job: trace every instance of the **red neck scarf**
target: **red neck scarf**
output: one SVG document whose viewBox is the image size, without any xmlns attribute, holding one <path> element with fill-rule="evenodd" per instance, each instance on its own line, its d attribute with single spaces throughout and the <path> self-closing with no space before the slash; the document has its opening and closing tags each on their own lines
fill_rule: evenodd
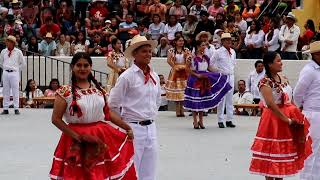
<svg viewBox="0 0 320 180">
<path fill-rule="evenodd" d="M 231 48 L 226 48 L 230 56 L 232 55 Z"/>
<path fill-rule="evenodd" d="M 150 73 L 150 68 L 148 65 L 147 70 L 148 71 L 144 72 L 145 78 L 145 84 L 147 84 L 147 82 L 151 79 L 154 84 L 155 85 L 156 85 L 156 81 L 155 80 Z"/>
<path fill-rule="evenodd" d="M 9 53 L 8 52 L 8 57 L 10 57 L 14 48 L 13 49 L 9 50 L 11 49 L 8 49 Z"/>
</svg>

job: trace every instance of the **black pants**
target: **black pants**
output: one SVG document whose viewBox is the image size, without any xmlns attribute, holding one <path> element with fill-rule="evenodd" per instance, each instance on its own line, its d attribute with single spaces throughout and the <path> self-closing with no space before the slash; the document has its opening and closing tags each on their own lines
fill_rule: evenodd
<svg viewBox="0 0 320 180">
<path fill-rule="evenodd" d="M 248 49 L 247 53 L 248 59 L 260 59 L 262 58 L 262 54 L 263 54 L 262 48 L 255 48 L 253 49 L 248 50 L 250 49 Z"/>
<path fill-rule="evenodd" d="M 281 58 L 287 60 L 298 60 L 297 53 L 295 52 L 281 52 Z"/>
<path fill-rule="evenodd" d="M 88 6 L 89 2 L 81 2 L 77 1 L 76 3 L 75 12 L 76 17 L 80 17 L 81 22 L 85 22 L 84 21 L 86 17 L 86 13 Z M 81 16 L 78 15 L 82 14 L 81 15 Z"/>
</svg>

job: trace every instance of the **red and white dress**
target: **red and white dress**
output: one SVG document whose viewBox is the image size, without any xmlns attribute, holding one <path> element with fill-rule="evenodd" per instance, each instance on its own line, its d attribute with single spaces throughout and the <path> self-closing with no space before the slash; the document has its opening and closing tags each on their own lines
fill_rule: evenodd
<svg viewBox="0 0 320 180">
<path fill-rule="evenodd" d="M 133 160 L 134 150 L 132 141 L 128 141 L 127 135 L 120 129 L 109 122 L 105 121 L 105 117 L 108 117 L 108 111 L 104 114 L 104 108 L 105 104 L 103 95 L 97 88 L 80 89 L 76 89 L 77 103 L 81 109 L 81 113 L 76 113 L 72 116 L 69 110 L 72 100 L 71 88 L 69 85 L 65 85 L 57 90 L 57 95 L 61 96 L 67 103 L 67 107 L 64 118 L 70 128 L 81 135 L 90 135 L 99 139 L 108 146 L 102 151 L 93 151 L 89 149 L 85 151 L 77 151 L 74 140 L 63 132 L 54 154 L 52 167 L 50 173 L 50 179 L 69 180 L 123 180 L 137 180 Z M 87 168 L 86 164 L 90 164 L 89 168 Z M 94 154 L 89 153 L 94 152 Z"/>
<path fill-rule="evenodd" d="M 278 178 L 282 178 L 295 175 L 303 168 L 305 159 L 311 154 L 311 140 L 308 129 L 310 124 L 301 112 L 295 105 L 291 103 L 292 97 L 292 89 L 289 85 L 287 79 L 282 79 L 282 84 L 268 78 L 263 78 L 259 84 L 259 89 L 263 86 L 271 87 L 274 101 L 279 107 L 282 112 L 288 117 L 297 121 L 302 126 L 294 125 L 290 125 L 279 118 L 267 107 L 263 98 L 262 101 L 265 107 L 262 114 L 255 139 L 251 148 L 253 155 L 250 167 L 250 171 L 251 173 L 265 176 Z"/>
</svg>

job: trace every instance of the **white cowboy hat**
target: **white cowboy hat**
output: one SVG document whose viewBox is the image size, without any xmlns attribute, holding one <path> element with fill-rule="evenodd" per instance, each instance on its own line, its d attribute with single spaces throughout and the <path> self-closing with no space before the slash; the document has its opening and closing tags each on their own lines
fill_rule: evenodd
<svg viewBox="0 0 320 180">
<path fill-rule="evenodd" d="M 12 3 L 13 4 L 19 3 L 19 1 L 17 0 L 13 0 Z"/>
<path fill-rule="evenodd" d="M 105 23 L 111 23 L 111 20 L 106 20 Z"/>
<path fill-rule="evenodd" d="M 49 38 L 53 38 L 52 34 L 50 33 L 52 32 L 47 32 L 46 36 L 44 37 Z"/>
<path fill-rule="evenodd" d="M 320 41 L 316 41 L 312 43 L 309 45 L 309 50 L 304 51 L 303 54 L 307 54 L 308 53 L 312 54 L 313 53 L 320 52 Z"/>
<path fill-rule="evenodd" d="M 16 37 L 15 37 L 11 35 L 10 35 L 6 38 L 5 39 L 6 41 L 10 41 L 14 43 L 15 44 L 17 44 Z"/>
<path fill-rule="evenodd" d="M 208 39 L 211 40 L 212 36 L 210 32 L 204 31 L 202 31 L 196 35 L 196 41 L 200 40 L 200 37 L 204 35 L 208 36 Z"/>
<path fill-rule="evenodd" d="M 135 36 L 131 39 L 131 41 L 130 46 L 125 50 L 124 55 L 129 59 L 133 59 L 132 52 L 139 47 L 145 45 L 151 45 L 152 49 L 153 50 L 157 45 L 158 44 L 157 41 L 153 40 L 146 40 L 148 39 L 144 36 L 137 35 Z"/>
<path fill-rule="evenodd" d="M 21 24 L 23 24 L 21 20 L 20 19 L 16 19 L 15 22 L 17 24 L 23 25 Z"/>
<path fill-rule="evenodd" d="M 223 33 L 221 36 L 221 40 L 226 39 L 231 39 L 232 38 L 230 33 Z"/>
<path fill-rule="evenodd" d="M 292 19 L 296 21 L 296 16 L 291 12 L 290 11 L 286 17 L 287 18 L 288 18 Z"/>
</svg>

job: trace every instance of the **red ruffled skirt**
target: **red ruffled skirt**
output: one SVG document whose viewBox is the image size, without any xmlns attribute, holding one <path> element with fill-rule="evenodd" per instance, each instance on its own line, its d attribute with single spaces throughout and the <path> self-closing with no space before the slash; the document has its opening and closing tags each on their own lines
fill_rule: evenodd
<svg viewBox="0 0 320 180">
<path fill-rule="evenodd" d="M 309 130 L 310 125 L 308 121 L 297 107 L 291 104 L 290 104 L 280 106 L 281 111 L 288 117 L 297 121 L 301 125 L 293 125 L 289 126 L 288 123 L 284 122 L 273 113 L 271 109 L 267 108 L 264 108 L 260 121 L 255 139 L 251 148 L 253 155 L 250 167 L 250 173 L 271 177 L 280 178 L 291 176 L 296 174 L 304 167 L 304 161 L 312 152 L 311 144 L 312 144 L 311 138 L 309 135 Z"/>
<path fill-rule="evenodd" d="M 127 135 L 119 130 L 104 122 L 95 122 L 97 123 L 83 124 L 69 124 L 68 126 L 77 133 L 89 135 L 96 137 L 103 141 L 108 146 L 104 151 L 100 152 L 98 156 L 93 155 L 93 159 L 88 160 L 95 163 L 89 169 L 85 167 L 81 158 L 83 153 L 77 153 L 73 150 L 74 144 L 74 140 L 66 134 L 62 134 L 54 154 L 53 162 L 50 174 L 50 179 L 77 180 L 116 180 L 120 179 L 125 180 L 136 180 L 137 178 L 133 162 L 134 150 L 132 141 L 128 141 Z"/>
</svg>

